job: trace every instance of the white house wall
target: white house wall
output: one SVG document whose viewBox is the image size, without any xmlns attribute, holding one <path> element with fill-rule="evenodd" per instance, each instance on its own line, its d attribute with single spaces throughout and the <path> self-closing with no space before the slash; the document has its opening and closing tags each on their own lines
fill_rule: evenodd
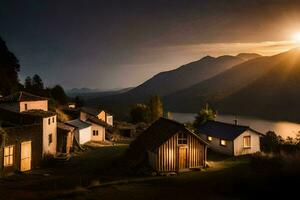
<svg viewBox="0 0 300 200">
<path fill-rule="evenodd" d="M 43 119 L 43 155 L 52 155 L 56 154 L 57 138 L 57 119 L 56 114 L 55 116 L 44 118 Z M 52 143 L 49 144 L 49 135 L 52 134 Z M 50 120 L 50 125 L 49 122 L 49 118 Z M 54 123 L 53 121 L 54 118 Z"/>
<path fill-rule="evenodd" d="M 43 100 L 39 101 L 28 101 L 20 102 L 20 112 L 26 111 L 25 108 L 25 104 L 27 104 L 27 110 L 41 110 L 48 111 L 48 100 Z"/>
<path fill-rule="evenodd" d="M 106 118 L 106 123 L 112 126 L 113 126 L 113 116 L 112 115 L 108 115 Z"/>
<path fill-rule="evenodd" d="M 235 156 L 249 154 L 255 153 L 260 151 L 260 138 L 258 134 L 250 130 L 247 130 L 239 136 L 234 140 L 234 154 Z M 249 148 L 244 148 L 244 143 L 243 138 L 246 136 L 250 136 L 251 140 L 251 147 Z"/>
<path fill-rule="evenodd" d="M 91 137 L 92 133 L 91 130 L 91 126 L 88 127 L 83 129 L 80 129 L 79 132 L 79 143 L 81 144 L 85 144 L 87 142 L 91 141 Z"/>
<path fill-rule="evenodd" d="M 92 123 L 91 134 L 91 140 L 94 141 L 105 141 L 105 127 L 103 127 L 99 125 Z M 98 131 L 98 136 L 94 136 L 93 133 L 94 131 Z"/>
</svg>

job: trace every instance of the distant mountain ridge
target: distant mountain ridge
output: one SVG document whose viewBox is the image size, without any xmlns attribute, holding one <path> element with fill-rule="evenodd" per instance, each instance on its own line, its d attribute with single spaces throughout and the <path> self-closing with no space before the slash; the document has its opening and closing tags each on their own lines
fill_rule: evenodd
<svg viewBox="0 0 300 200">
<path fill-rule="evenodd" d="M 204 81 L 213 77 L 218 74 L 227 70 L 250 59 L 250 57 L 261 57 L 257 54 L 244 54 L 240 54 L 237 56 L 231 56 L 227 55 L 218 57 L 207 56 L 197 61 L 189 63 L 178 68 L 170 71 L 162 72 L 156 75 L 142 84 L 134 88 L 127 92 L 110 96 L 96 98 L 92 99 L 87 102 L 90 105 L 100 105 L 114 110 L 111 112 L 128 113 L 130 106 L 136 103 L 144 102 L 148 100 L 150 96 L 157 94 L 163 97 L 169 95 L 173 93 L 190 87 L 200 82 Z"/>
</svg>

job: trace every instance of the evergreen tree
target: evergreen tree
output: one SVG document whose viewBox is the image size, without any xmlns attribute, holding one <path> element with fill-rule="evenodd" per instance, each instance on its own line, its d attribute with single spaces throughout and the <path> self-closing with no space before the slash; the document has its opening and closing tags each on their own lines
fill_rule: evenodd
<svg viewBox="0 0 300 200">
<path fill-rule="evenodd" d="M 137 104 L 131 109 L 130 113 L 131 117 L 133 123 L 143 122 L 148 123 L 150 120 L 150 110 L 148 106 L 144 104 Z"/>
<path fill-rule="evenodd" d="M 163 105 L 159 96 L 158 95 L 154 95 L 156 96 L 151 97 L 149 105 L 151 113 L 151 121 L 155 121 L 161 117 L 163 117 Z"/>
<path fill-rule="evenodd" d="M 205 107 L 206 108 L 201 109 L 200 111 L 195 118 L 195 120 L 193 124 L 194 128 L 196 129 L 201 125 L 205 123 L 209 120 L 215 120 L 216 116 L 216 112 L 211 108 L 210 109 L 207 103 Z"/>
<path fill-rule="evenodd" d="M 76 96 L 74 100 L 76 107 L 80 108 L 80 107 L 84 106 L 84 100 L 78 96 Z"/>
<path fill-rule="evenodd" d="M 26 90 L 30 90 L 32 87 L 32 80 L 30 76 L 27 76 L 25 80 L 24 85 Z"/>
<path fill-rule="evenodd" d="M 58 104 L 63 105 L 67 104 L 68 102 L 68 98 L 64 90 L 60 85 L 56 85 L 56 86 L 50 89 L 51 96 L 53 97 Z"/>
<path fill-rule="evenodd" d="M 18 73 L 20 69 L 19 61 L 18 60 L 13 53 L 11 53 L 8 49 L 4 40 L 0 37 L 0 88 L 0 94 L 3 95 L 7 95 L 12 93 L 18 90 L 20 86 L 18 77 Z"/>
<path fill-rule="evenodd" d="M 43 90 L 44 89 L 44 85 L 42 80 L 39 75 L 35 74 L 32 79 L 32 87 L 35 89 Z"/>
</svg>

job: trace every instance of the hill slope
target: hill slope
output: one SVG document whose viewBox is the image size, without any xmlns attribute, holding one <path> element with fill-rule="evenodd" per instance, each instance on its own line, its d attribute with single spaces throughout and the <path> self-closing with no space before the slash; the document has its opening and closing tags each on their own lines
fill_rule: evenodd
<svg viewBox="0 0 300 200">
<path fill-rule="evenodd" d="M 219 110 L 226 113 L 233 113 L 241 115 L 248 115 L 280 120 L 300 121 L 300 69 L 300 50 L 293 50 L 286 53 L 278 55 L 278 56 L 271 58 L 273 60 L 272 65 L 273 65 L 272 69 L 249 85 L 241 90 L 225 98 L 218 107 Z"/>
<path fill-rule="evenodd" d="M 160 73 L 156 75 L 139 86 L 130 90 L 130 91 L 121 94 L 104 97 L 95 98 L 93 99 L 87 100 L 87 104 L 91 106 L 98 106 L 100 105 L 114 113 L 128 113 L 131 105 L 142 102 L 148 100 L 150 96 L 157 94 L 161 96 L 164 96 L 183 89 L 193 85 L 197 83 L 210 78 L 234 66 L 234 65 L 242 63 L 246 61 L 246 58 L 242 58 L 237 56 L 223 56 L 215 58 L 213 57 L 207 56 L 199 60 L 182 66 L 174 70 L 169 71 Z"/>
</svg>

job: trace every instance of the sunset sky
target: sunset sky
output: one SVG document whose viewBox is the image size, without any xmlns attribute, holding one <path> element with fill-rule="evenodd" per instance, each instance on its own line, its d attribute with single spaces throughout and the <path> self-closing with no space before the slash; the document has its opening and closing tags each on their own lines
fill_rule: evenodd
<svg viewBox="0 0 300 200">
<path fill-rule="evenodd" d="M 8 46 L 20 60 L 21 68 L 20 78 L 23 80 L 27 75 L 39 74 L 47 85 L 61 84 L 67 88 L 82 87 L 105 89 L 123 88 L 137 85 L 159 72 L 173 69 L 181 65 L 201 58 L 206 55 L 216 56 L 226 54 L 236 54 L 242 52 L 255 52 L 264 55 L 271 55 L 287 50 L 300 44 L 297 35 L 300 31 L 300 1 L 278 0 L 233 0 L 229 1 L 217 0 L 186 0 L 182 1 L 170 0 L 118 0 L 93 0 L 59 1 L 51 0 L 47 1 L 33 0 L 1 0 L 0 5 L 0 35 L 6 41 Z"/>
</svg>

